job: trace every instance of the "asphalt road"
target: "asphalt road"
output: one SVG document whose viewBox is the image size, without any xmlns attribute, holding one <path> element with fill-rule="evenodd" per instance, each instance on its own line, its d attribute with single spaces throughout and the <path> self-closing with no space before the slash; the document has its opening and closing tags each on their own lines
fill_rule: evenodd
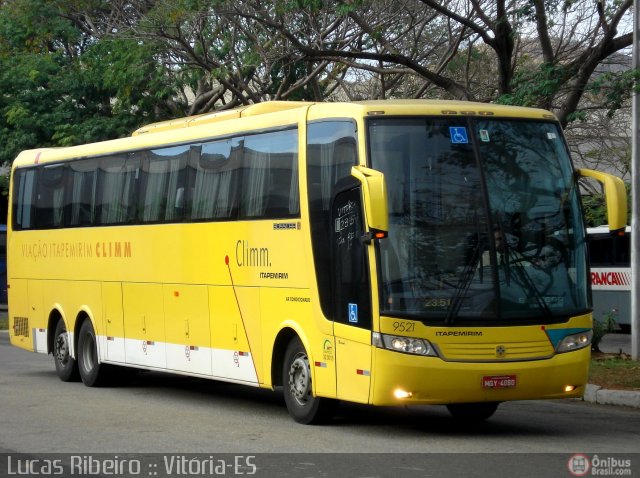
<svg viewBox="0 0 640 478">
<path fill-rule="evenodd" d="M 270 391 L 159 373 L 142 373 L 128 383 L 112 388 L 88 388 L 79 383 L 63 383 L 56 377 L 52 357 L 28 352 L 9 346 L 7 333 L 0 333 L 0 452 L 3 460 L 12 454 L 69 453 L 73 454 L 110 453 L 174 454 L 187 453 L 256 455 L 262 469 L 274 472 L 256 476 L 338 476 L 335 471 L 325 472 L 318 466 L 343 466 L 354 471 L 346 476 L 419 476 L 439 476 L 445 472 L 451 476 L 485 476 L 479 471 L 486 470 L 488 476 L 569 476 L 565 463 L 575 453 L 632 457 L 635 475 L 640 477 L 640 410 L 587 404 L 581 401 L 533 401 L 502 404 L 495 416 L 487 422 L 474 426 L 452 420 L 444 407 L 421 407 L 409 409 L 392 409 L 350 405 L 342 406 L 335 420 L 329 426 L 305 426 L 297 424 L 288 416 L 281 395 Z M 451 475 L 450 470 L 460 466 L 461 473 Z M 282 455 L 287 453 L 324 454 L 317 455 Z M 488 466 L 478 468 L 478 461 Z"/>
</svg>

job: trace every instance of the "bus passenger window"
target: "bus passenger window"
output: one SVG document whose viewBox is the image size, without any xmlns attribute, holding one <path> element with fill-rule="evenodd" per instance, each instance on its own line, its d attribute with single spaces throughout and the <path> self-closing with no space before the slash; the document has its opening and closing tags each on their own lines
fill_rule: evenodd
<svg viewBox="0 0 640 478">
<path fill-rule="evenodd" d="M 64 212 L 64 191 L 65 167 L 61 165 L 38 167 L 38 190 L 35 203 L 35 227 L 39 229 L 55 228 L 63 226 Z"/>
<path fill-rule="evenodd" d="M 66 194 L 67 198 L 67 203 L 64 208 L 68 211 L 67 223 L 70 227 L 93 225 L 95 218 L 95 213 L 97 178 L 99 161 L 95 159 L 88 159 L 69 163 L 69 183 L 70 192 Z"/>
<path fill-rule="evenodd" d="M 15 189 L 13 201 L 13 226 L 15 230 L 25 229 L 29 229 L 33 228 L 32 219 L 34 209 L 33 205 L 35 174 L 35 169 L 21 169 L 15 171 L 13 180 Z"/>
<path fill-rule="evenodd" d="M 270 132 L 246 137 L 243 152 L 242 186 L 241 190 L 240 213 L 240 218 L 285 218 L 299 215 L 298 171 L 297 162 L 297 130 Z"/>
<path fill-rule="evenodd" d="M 154 222 L 177 221 L 181 220 L 183 216 L 184 201 L 179 205 L 178 200 L 178 190 L 184 191 L 184 185 L 186 181 L 186 169 L 190 151 L 190 146 L 177 146 L 138 153 L 142 155 L 143 161 L 142 171 L 144 184 L 140 207 L 143 223 Z"/>
<path fill-rule="evenodd" d="M 135 199 L 137 186 L 136 185 L 140 175 L 139 161 L 128 161 L 126 152 L 116 156 L 101 158 L 101 168 L 99 172 L 98 205 L 99 210 L 98 223 L 102 225 L 129 223 L 134 222 L 136 218 L 136 204 Z"/>
<path fill-rule="evenodd" d="M 200 154 L 191 154 L 189 165 L 190 174 L 189 179 L 189 189 L 191 193 L 187 200 L 187 218 L 194 220 L 219 219 L 234 219 L 237 215 L 238 181 L 238 172 L 240 165 L 238 155 L 242 147 L 242 138 L 235 138 L 207 143 L 194 147 L 200 150 Z"/>
</svg>

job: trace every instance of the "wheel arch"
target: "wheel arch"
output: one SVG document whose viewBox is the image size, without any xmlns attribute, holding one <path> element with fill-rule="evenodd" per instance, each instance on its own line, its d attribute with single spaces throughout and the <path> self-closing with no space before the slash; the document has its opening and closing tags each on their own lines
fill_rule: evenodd
<svg viewBox="0 0 640 478">
<path fill-rule="evenodd" d="M 307 341 L 304 335 L 290 325 L 287 325 L 280 330 L 277 335 L 272 349 L 271 374 L 272 386 L 283 386 L 283 365 L 286 351 L 289 343 L 296 337 L 300 340 L 307 351 L 307 354 L 311 354 Z"/>
<path fill-rule="evenodd" d="M 100 363 L 100 351 L 98 338 L 97 333 L 96 325 L 91 313 L 87 309 L 82 308 L 77 314 L 74 326 L 74 334 L 73 341 L 74 351 L 78 349 L 78 343 L 80 334 L 80 330 L 84 322 L 88 320 L 90 321 L 94 331 L 96 335 L 96 346 L 98 354 L 98 360 Z"/>
<path fill-rule="evenodd" d="M 69 330 L 67 321 L 61 307 L 57 303 L 50 311 L 47 323 L 47 353 L 52 355 L 54 348 L 55 331 L 58 323 L 61 319 L 63 321 L 67 330 Z"/>
</svg>

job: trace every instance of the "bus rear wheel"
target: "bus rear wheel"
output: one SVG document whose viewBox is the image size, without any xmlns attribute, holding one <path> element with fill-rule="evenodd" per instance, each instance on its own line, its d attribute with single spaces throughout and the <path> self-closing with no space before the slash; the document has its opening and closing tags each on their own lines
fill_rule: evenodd
<svg viewBox="0 0 640 478">
<path fill-rule="evenodd" d="M 475 403 L 462 403 L 448 404 L 447 408 L 453 417 L 457 419 L 471 421 L 482 421 L 491 417 L 495 412 L 499 406 L 499 402 L 479 402 Z"/>
<path fill-rule="evenodd" d="M 54 334 L 53 347 L 53 353 L 55 364 L 56 372 L 59 378 L 64 382 L 77 381 L 79 377 L 78 374 L 78 368 L 76 360 L 70 355 L 70 338 L 64 322 L 61 318 L 57 323 Z"/>
<path fill-rule="evenodd" d="M 106 371 L 106 365 L 99 363 L 97 349 L 95 332 L 90 320 L 86 319 L 81 326 L 78 339 L 78 367 L 81 380 L 87 386 L 92 387 L 101 385 L 105 381 Z"/>
<path fill-rule="evenodd" d="M 285 403 L 290 414 L 296 422 L 304 424 L 316 424 L 326 422 L 333 416 L 337 401 L 326 398 L 314 397 L 312 391 L 311 369 L 308 355 L 300 339 L 296 337 L 289 343 L 285 355 L 283 369 L 283 384 Z"/>
</svg>

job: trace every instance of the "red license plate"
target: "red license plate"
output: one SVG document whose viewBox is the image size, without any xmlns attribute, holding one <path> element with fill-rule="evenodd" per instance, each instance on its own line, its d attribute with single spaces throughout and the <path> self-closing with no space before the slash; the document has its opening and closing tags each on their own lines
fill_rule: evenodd
<svg viewBox="0 0 640 478">
<path fill-rule="evenodd" d="M 516 375 L 503 375 L 501 376 L 483 376 L 482 381 L 482 388 L 489 389 L 497 389 L 512 388 L 516 387 L 517 383 L 517 379 Z"/>
</svg>

